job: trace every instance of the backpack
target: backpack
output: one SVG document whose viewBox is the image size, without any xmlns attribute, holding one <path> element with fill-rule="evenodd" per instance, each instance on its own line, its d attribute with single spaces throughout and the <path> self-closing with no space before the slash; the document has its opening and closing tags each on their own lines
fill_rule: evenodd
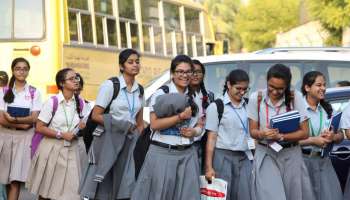
<svg viewBox="0 0 350 200">
<path fill-rule="evenodd" d="M 32 138 L 31 143 L 31 157 L 32 159 L 40 143 L 44 136 L 39 132 L 37 131 L 36 130 Z M 50 121 L 49 120 L 48 125 L 50 124 L 57 110 L 58 106 L 58 99 L 56 95 L 54 96 L 52 96 L 51 99 L 53 101 L 52 110 L 52 115 Z M 81 113 L 83 109 L 84 105 L 84 100 L 79 97 L 79 104 L 81 105 L 79 109 L 80 114 Z"/>
<path fill-rule="evenodd" d="M 137 179 L 138 176 L 143 164 L 147 153 L 153 136 L 153 132 L 150 127 L 150 125 L 148 125 L 143 131 L 141 135 L 139 137 L 137 141 L 134 149 L 133 154 L 135 165 L 135 178 Z M 158 89 L 162 89 L 165 94 L 168 94 L 169 92 L 169 88 L 167 85 L 163 85 Z"/>
<path fill-rule="evenodd" d="M 94 121 L 92 119 L 92 112 L 93 112 L 92 110 L 88 118 L 85 128 L 80 131 L 80 133 L 83 137 L 84 145 L 85 143 L 86 152 L 88 153 L 89 150 L 92 142 L 93 140 L 93 133 L 95 130 L 98 124 Z M 119 77 L 112 77 L 107 80 L 110 80 L 113 84 L 113 95 L 111 100 L 104 111 L 104 114 L 109 113 L 111 104 L 112 104 L 113 100 L 118 96 L 120 88 L 120 82 L 118 78 Z M 142 97 L 144 93 L 144 91 L 143 87 L 139 84 L 140 93 L 140 97 Z"/>
</svg>

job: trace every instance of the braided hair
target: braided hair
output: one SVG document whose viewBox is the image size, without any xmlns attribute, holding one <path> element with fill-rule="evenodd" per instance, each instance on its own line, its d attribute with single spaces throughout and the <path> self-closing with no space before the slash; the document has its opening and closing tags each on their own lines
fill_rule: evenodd
<svg viewBox="0 0 350 200">
<path fill-rule="evenodd" d="M 203 97 L 202 104 L 202 108 L 206 109 L 209 105 L 210 102 L 208 101 L 209 95 L 207 90 L 206 89 L 204 82 L 204 78 L 203 78 L 199 85 L 200 91 L 202 94 L 204 98 Z M 200 66 L 201 70 L 203 74 L 203 76 L 205 75 L 206 71 L 204 65 L 198 60 L 194 59 L 192 60 L 193 64 Z M 194 91 L 194 96 L 196 95 Z"/>
</svg>

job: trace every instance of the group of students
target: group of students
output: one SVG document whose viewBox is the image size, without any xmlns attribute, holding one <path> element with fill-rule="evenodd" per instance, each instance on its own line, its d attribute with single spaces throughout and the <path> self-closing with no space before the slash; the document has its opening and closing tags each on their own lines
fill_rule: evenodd
<svg viewBox="0 0 350 200">
<path fill-rule="evenodd" d="M 325 101 L 326 80 L 322 72 L 312 71 L 305 74 L 300 92 L 291 89 L 291 70 L 280 63 L 270 67 L 267 73 L 267 88 L 252 93 L 249 99 L 245 97 L 249 90 L 249 75 L 243 70 L 235 69 L 226 76 L 222 97 L 215 99 L 213 94 L 205 88 L 204 82 L 205 68 L 200 62 L 185 55 L 179 55 L 172 59 L 170 68 L 171 81 L 153 94 L 150 101 L 150 144 L 140 171 L 135 170 L 134 150 L 140 135 L 146 134 L 143 119 L 143 109 L 145 102 L 143 95 L 143 87 L 135 81 L 140 69 L 140 54 L 132 49 L 125 49 L 119 53 L 120 76 L 107 80 L 101 84 L 93 110 L 79 95 L 83 85 L 81 76 L 72 69 L 66 67 L 56 74 L 56 85 L 60 91 L 58 95 L 51 97 L 42 105 L 40 98 L 40 92 L 26 82 L 30 67 L 28 61 L 23 58 L 16 58 L 11 65 L 12 75 L 9 84 L 0 91 L 0 183 L 6 184 L 8 200 L 18 200 L 20 183 L 24 182 L 27 189 L 42 199 L 72 200 L 78 199 L 185 200 L 201 200 L 199 177 L 203 173 L 209 182 L 214 178 L 224 179 L 228 183 L 226 199 L 231 200 L 344 200 L 350 198 L 350 184 L 346 187 L 344 196 L 329 157 L 321 157 L 321 151 L 327 144 L 341 142 L 344 137 L 341 132 L 336 133 L 328 129 L 330 119 L 334 112 L 330 104 Z M 190 106 L 162 118 L 156 114 L 157 99 L 167 94 L 178 94 L 187 96 Z M 301 114 L 299 130 L 285 134 L 269 126 L 271 117 L 296 109 Z M 88 115 L 97 124 L 94 130 L 91 146 L 87 149 L 82 138 L 75 131 L 84 129 Z M 341 129 L 350 137 L 350 106 L 342 112 Z M 29 116 L 14 117 L 8 112 L 11 107 L 29 109 Z M 32 136 L 39 133 L 44 136 L 31 158 Z"/>
</svg>

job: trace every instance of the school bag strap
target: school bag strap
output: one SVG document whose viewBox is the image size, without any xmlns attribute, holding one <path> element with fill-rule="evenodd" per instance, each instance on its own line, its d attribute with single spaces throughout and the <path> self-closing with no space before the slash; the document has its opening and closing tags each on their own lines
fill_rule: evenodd
<svg viewBox="0 0 350 200">
<path fill-rule="evenodd" d="M 258 117 L 258 128 L 260 128 L 260 110 L 262 98 L 262 91 L 258 91 L 257 101 L 257 105 Z"/>
<path fill-rule="evenodd" d="M 110 109 L 110 107 L 114 99 L 118 96 L 120 88 L 120 82 L 118 77 L 112 77 L 107 80 L 110 80 L 113 84 L 113 95 L 111 100 L 106 108 L 104 113 L 108 113 Z"/>
<path fill-rule="evenodd" d="M 162 85 L 159 89 L 163 90 L 163 92 L 167 94 L 168 92 L 169 94 L 169 86 L 167 85 Z"/>
<path fill-rule="evenodd" d="M 222 99 L 219 98 L 215 100 L 214 103 L 215 103 L 217 108 L 218 116 L 219 123 L 220 123 L 223 116 L 224 108 L 224 104 L 222 100 Z"/>
<path fill-rule="evenodd" d="M 29 91 L 31 99 L 32 100 L 33 100 L 35 96 L 36 88 L 33 86 L 29 85 Z"/>
<path fill-rule="evenodd" d="M 142 85 L 140 84 L 138 84 L 139 88 L 139 92 L 140 92 L 139 98 L 142 98 L 144 95 L 144 89 Z"/>
</svg>

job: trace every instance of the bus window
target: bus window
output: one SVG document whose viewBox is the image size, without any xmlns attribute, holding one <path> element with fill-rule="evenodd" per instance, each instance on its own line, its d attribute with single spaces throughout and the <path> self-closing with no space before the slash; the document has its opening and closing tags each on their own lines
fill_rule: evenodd
<svg viewBox="0 0 350 200">
<path fill-rule="evenodd" d="M 95 18 L 96 26 L 96 32 L 97 40 L 97 44 L 102 44 L 103 46 L 104 42 L 104 36 L 103 32 L 104 28 L 103 29 L 104 17 L 102 16 L 100 16 L 96 14 Z"/>
<path fill-rule="evenodd" d="M 108 42 L 109 46 L 117 46 L 117 34 L 116 25 L 116 21 L 115 19 L 107 18 L 107 26 Z"/>
<path fill-rule="evenodd" d="M 138 24 L 133 22 L 130 22 L 130 27 L 131 43 L 131 48 L 138 49 L 139 49 L 139 45 L 137 44 L 139 44 L 138 29 Z"/>
<path fill-rule="evenodd" d="M 94 11 L 100 13 L 111 15 L 113 15 L 112 0 L 94 0 Z"/>
<path fill-rule="evenodd" d="M 1 14 L 0 19 L 0 39 L 42 39 L 44 36 L 44 4 L 43 0 L 28 1 L 26 0 L 15 0 L 13 1 L 9 0 L 5 0 L 1 2 L 0 9 Z"/>
<path fill-rule="evenodd" d="M 126 30 L 127 22 L 121 19 L 120 20 L 120 34 L 121 44 L 121 48 L 127 48 L 127 34 Z"/>
<path fill-rule="evenodd" d="M 88 0 L 68 0 L 68 7 L 70 8 L 74 8 L 84 10 L 88 10 Z"/>
<path fill-rule="evenodd" d="M 2 13 L 0 16 L 0 23 L 0 39 L 9 39 L 11 38 L 12 28 L 12 0 L 3 0 L 1 4 L 0 5 L 0 13 Z"/>
<path fill-rule="evenodd" d="M 162 44 L 160 45 L 156 43 L 162 42 L 161 38 L 157 38 L 158 36 L 162 37 L 161 34 L 159 36 L 159 31 L 161 31 L 159 24 L 158 0 L 149 0 L 145 1 L 141 1 L 141 11 L 142 21 L 143 33 L 144 51 L 147 52 L 155 53 L 162 54 L 162 49 L 163 49 Z M 154 44 L 151 43 L 154 41 Z"/>
<path fill-rule="evenodd" d="M 93 43 L 93 35 L 92 28 L 91 15 L 89 14 L 85 14 L 81 13 L 81 23 L 82 35 L 82 39 L 83 43 Z"/>
<path fill-rule="evenodd" d="M 116 46 L 117 41 L 116 26 L 116 22 L 115 18 L 113 14 L 112 0 L 95 0 L 94 2 L 95 20 L 96 24 L 96 28 L 97 44 L 108 46 Z M 107 38 L 105 38 L 105 33 L 107 33 Z"/>
<path fill-rule="evenodd" d="M 78 34 L 77 17 L 77 13 L 75 12 L 69 12 L 69 24 L 70 40 L 73 41 L 78 41 Z"/>
<path fill-rule="evenodd" d="M 340 81 L 347 80 L 349 81 L 350 67 L 350 63 L 340 62 L 330 62 L 332 63 L 327 63 L 327 67 L 326 65 L 328 71 L 329 77 L 332 77 L 330 85 L 330 87 L 335 87 L 336 83 Z"/>
<path fill-rule="evenodd" d="M 128 0 L 118 0 L 118 5 L 119 17 L 124 18 L 135 20 L 135 16 L 134 1 Z"/>
<path fill-rule="evenodd" d="M 79 41 L 85 43 L 93 43 L 93 34 L 92 27 L 91 14 L 88 8 L 88 0 L 79 1 L 73 0 L 68 0 L 69 12 L 69 19 L 70 37 L 71 41 Z M 80 17 L 81 27 L 76 26 L 79 17 Z M 80 29 L 81 31 L 81 38 L 80 38 L 79 34 L 78 34 Z"/>
</svg>

